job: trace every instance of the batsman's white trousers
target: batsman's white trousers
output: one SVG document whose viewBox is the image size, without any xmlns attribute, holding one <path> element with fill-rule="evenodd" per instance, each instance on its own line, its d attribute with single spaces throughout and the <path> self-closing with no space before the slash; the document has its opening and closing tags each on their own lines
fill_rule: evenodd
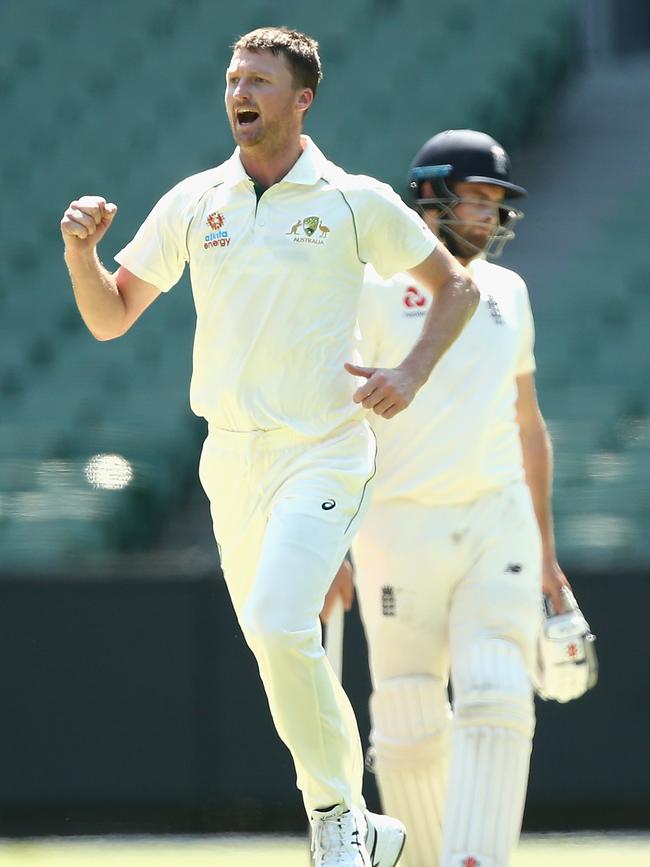
<svg viewBox="0 0 650 867">
<path fill-rule="evenodd" d="M 242 631 L 256 658 L 277 731 L 291 753 L 307 811 L 339 804 L 360 808 L 363 765 L 359 734 L 353 710 L 325 655 L 319 618 L 325 594 L 351 543 L 368 501 L 376 451 L 374 436 L 366 422 L 352 422 L 323 438 L 306 438 L 288 429 L 254 432 L 233 432 L 210 428 L 201 456 L 199 475 L 208 497 L 225 578 Z"/>
<path fill-rule="evenodd" d="M 373 683 L 413 674 L 427 674 L 446 682 L 455 659 L 467 653 L 474 643 L 494 636 L 513 642 L 521 651 L 529 669 L 534 656 L 541 615 L 541 554 L 539 534 L 527 485 L 518 482 L 468 504 L 452 506 L 428 506 L 405 500 L 372 502 L 353 546 L 359 602 L 368 640 Z"/>
<path fill-rule="evenodd" d="M 405 867 L 448 867 L 475 862 L 490 867 L 506 867 L 521 826 L 534 721 L 532 690 L 529 677 L 541 615 L 541 543 L 528 489 L 521 482 L 462 506 L 432 507 L 403 500 L 372 503 L 354 548 L 360 604 L 369 644 L 373 684 L 371 741 L 376 751 L 376 771 L 385 809 L 405 822 L 410 831 L 404 855 Z M 450 668 L 454 699 L 453 738 L 450 753 L 447 687 Z"/>
</svg>

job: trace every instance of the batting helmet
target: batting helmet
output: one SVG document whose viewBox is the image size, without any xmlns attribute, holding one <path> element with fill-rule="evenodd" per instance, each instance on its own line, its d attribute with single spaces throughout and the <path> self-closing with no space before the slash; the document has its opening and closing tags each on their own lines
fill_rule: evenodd
<svg viewBox="0 0 650 867">
<path fill-rule="evenodd" d="M 410 169 L 409 180 L 416 204 L 423 208 L 436 208 L 440 213 L 439 220 L 440 232 L 452 253 L 466 252 L 467 245 L 473 246 L 454 231 L 454 227 L 467 222 L 458 220 L 453 211 L 454 207 L 462 201 L 449 185 L 459 181 L 493 185 L 503 189 L 507 199 L 519 198 L 528 194 L 524 188 L 513 183 L 510 177 L 511 166 L 508 154 L 498 142 L 487 134 L 472 130 L 448 130 L 434 136 L 426 142 L 416 155 Z M 524 216 L 522 211 L 504 203 L 499 206 L 499 221 L 484 249 L 474 248 L 475 253 L 483 252 L 493 257 L 500 255 L 505 244 L 514 237 L 513 225 Z M 423 185 L 427 180 L 431 185 L 434 195 L 423 195 Z"/>
</svg>

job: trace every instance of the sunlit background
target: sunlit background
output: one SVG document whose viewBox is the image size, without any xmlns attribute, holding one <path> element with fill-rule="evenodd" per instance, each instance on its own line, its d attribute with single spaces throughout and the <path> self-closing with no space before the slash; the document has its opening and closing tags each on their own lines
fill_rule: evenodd
<svg viewBox="0 0 650 867">
<path fill-rule="evenodd" d="M 643 641 L 650 598 L 650 6 L 646 0 L 347 0 L 331 3 L 196 0 L 0 0 L 0 245 L 0 698 L 0 834 L 298 830 L 303 820 L 287 752 L 276 742 L 252 662 L 232 616 L 210 528 L 209 511 L 196 477 L 204 425 L 189 413 L 188 394 L 194 314 L 187 276 L 120 341 L 99 344 L 90 337 L 75 309 L 63 259 L 58 223 L 69 200 L 88 192 L 118 203 L 118 215 L 99 252 L 108 267 L 160 195 L 180 179 L 225 160 L 233 148 L 222 105 L 224 71 L 236 36 L 265 23 L 304 28 L 320 41 L 325 77 L 305 129 L 335 163 L 386 180 L 403 194 L 409 160 L 425 139 L 442 128 L 474 127 L 496 136 L 512 155 L 515 180 L 529 189 L 525 218 L 502 260 L 528 282 L 537 325 L 538 394 L 556 446 L 555 510 L 560 557 L 599 639 L 602 670 L 599 688 L 573 706 L 540 706 L 526 828 L 646 828 L 650 825 L 649 686 Z M 346 681 L 367 737 L 367 676 L 357 614 L 348 627 Z M 369 802 L 377 797 L 369 778 Z"/>
</svg>

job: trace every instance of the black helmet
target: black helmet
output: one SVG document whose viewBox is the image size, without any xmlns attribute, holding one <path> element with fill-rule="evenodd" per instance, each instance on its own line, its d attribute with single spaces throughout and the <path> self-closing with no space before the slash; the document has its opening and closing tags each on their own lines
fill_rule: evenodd
<svg viewBox="0 0 650 867">
<path fill-rule="evenodd" d="M 461 200 L 447 184 L 459 181 L 490 184 L 505 189 L 506 199 L 520 198 L 527 194 L 525 189 L 513 183 L 510 178 L 510 159 L 502 146 L 487 134 L 472 130 L 448 130 L 434 136 L 426 142 L 416 155 L 412 163 L 409 176 L 410 186 L 416 203 L 423 208 L 433 207 L 440 211 L 440 232 L 452 253 L 457 255 L 467 253 L 468 245 L 475 254 L 482 252 L 494 257 L 499 256 L 505 244 L 514 237 L 513 225 L 523 217 L 523 212 L 506 203 L 499 206 L 499 223 L 483 250 L 476 248 L 456 233 L 452 227 L 461 224 L 452 211 Z M 423 196 L 422 187 L 423 181 L 430 181 L 434 196 Z"/>
</svg>

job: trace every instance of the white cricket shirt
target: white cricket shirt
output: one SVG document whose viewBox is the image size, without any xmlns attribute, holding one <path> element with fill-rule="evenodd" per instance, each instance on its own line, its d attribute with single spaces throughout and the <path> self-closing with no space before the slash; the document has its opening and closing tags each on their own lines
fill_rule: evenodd
<svg viewBox="0 0 650 867">
<path fill-rule="evenodd" d="M 389 421 L 371 413 L 367 416 L 378 439 L 378 461 L 373 500 L 406 499 L 432 505 L 461 504 L 524 477 L 521 447 L 515 416 L 516 376 L 534 371 L 534 328 L 526 286 L 518 274 L 478 258 L 468 268 L 481 294 L 476 312 L 454 344 L 441 359 L 409 407 Z M 432 300 L 430 294 L 416 285 L 408 275 L 401 274 L 386 282 L 369 269 L 362 293 L 359 320 L 362 337 L 360 346 L 365 365 L 390 368 L 400 363 L 415 343 Z"/>
<path fill-rule="evenodd" d="M 424 223 L 388 186 L 365 176 L 351 176 L 327 160 L 308 136 L 302 136 L 303 154 L 286 176 L 263 193 L 258 203 L 253 184 L 240 161 L 238 148 L 224 164 L 182 181 L 157 203 L 133 239 L 115 258 L 126 269 L 165 292 L 178 282 L 188 262 L 197 316 L 190 397 L 193 410 L 218 428 L 243 431 L 288 427 L 309 436 L 321 436 L 363 412 L 351 399 L 357 383 L 342 367 L 354 351 L 354 330 L 365 264 L 369 262 L 384 278 L 419 264 L 434 250 L 437 241 Z"/>
</svg>

